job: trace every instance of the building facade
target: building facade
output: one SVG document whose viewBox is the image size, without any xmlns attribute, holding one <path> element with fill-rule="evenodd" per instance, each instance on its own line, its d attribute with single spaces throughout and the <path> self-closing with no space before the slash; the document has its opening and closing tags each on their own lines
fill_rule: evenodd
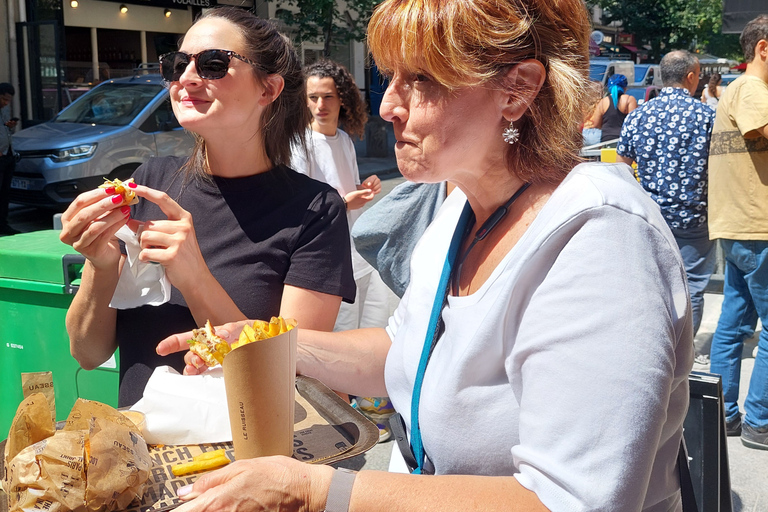
<svg viewBox="0 0 768 512">
<path fill-rule="evenodd" d="M 252 0 L 0 0 L 0 35 L 0 81 L 12 83 L 17 89 L 13 110 L 22 119 L 22 126 L 29 126 L 49 119 L 84 92 L 105 79 L 129 76 L 138 68 L 155 65 L 159 55 L 177 48 L 179 40 L 200 12 L 215 5 L 229 4 L 251 9 L 263 18 L 275 18 L 276 2 L 259 2 L 254 9 Z M 362 43 L 353 42 L 333 47 L 331 57 L 348 66 L 362 90 L 367 84 L 365 49 Z M 305 42 L 296 44 L 303 61 L 308 63 L 322 56 L 322 44 Z M 290 27 L 283 28 L 290 34 Z"/>
</svg>

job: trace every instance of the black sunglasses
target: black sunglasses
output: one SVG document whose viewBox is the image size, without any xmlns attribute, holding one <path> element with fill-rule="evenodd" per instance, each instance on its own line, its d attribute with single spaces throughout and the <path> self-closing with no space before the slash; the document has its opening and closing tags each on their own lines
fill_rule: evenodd
<svg viewBox="0 0 768 512">
<path fill-rule="evenodd" d="M 202 79 L 220 79 L 226 76 L 232 56 L 251 65 L 256 65 L 253 61 L 232 51 L 217 49 L 208 49 L 192 55 L 182 51 L 175 51 L 164 54 L 159 57 L 161 75 L 166 82 L 173 82 L 178 81 L 191 61 L 194 60 L 197 73 Z"/>
</svg>

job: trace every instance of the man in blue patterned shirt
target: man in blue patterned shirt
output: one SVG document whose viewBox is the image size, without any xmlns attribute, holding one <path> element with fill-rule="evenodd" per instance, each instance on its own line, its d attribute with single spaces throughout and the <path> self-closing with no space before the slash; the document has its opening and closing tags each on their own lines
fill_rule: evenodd
<svg viewBox="0 0 768 512">
<path fill-rule="evenodd" d="M 698 330 L 701 322 L 705 288 L 715 268 L 715 242 L 709 240 L 707 221 L 707 180 L 710 139 L 715 118 L 715 111 L 691 95 L 696 89 L 699 81 L 700 65 L 697 58 L 689 52 L 680 50 L 668 53 L 661 61 L 660 68 L 664 87 L 657 98 L 645 103 L 628 115 L 623 124 L 617 149 L 618 161 L 630 164 L 637 161 L 639 182 L 657 203 L 677 242 L 686 268 L 693 312 L 694 332 Z"/>
</svg>

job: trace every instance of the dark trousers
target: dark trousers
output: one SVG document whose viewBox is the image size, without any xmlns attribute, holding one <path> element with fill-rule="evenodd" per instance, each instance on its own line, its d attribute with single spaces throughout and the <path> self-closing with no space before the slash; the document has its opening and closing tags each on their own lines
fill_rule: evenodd
<svg viewBox="0 0 768 512">
<path fill-rule="evenodd" d="M 10 198 L 11 184 L 12 175 L 15 168 L 15 159 L 10 150 L 8 155 L 0 156 L 0 227 L 4 227 L 8 226 L 8 214 Z"/>
</svg>

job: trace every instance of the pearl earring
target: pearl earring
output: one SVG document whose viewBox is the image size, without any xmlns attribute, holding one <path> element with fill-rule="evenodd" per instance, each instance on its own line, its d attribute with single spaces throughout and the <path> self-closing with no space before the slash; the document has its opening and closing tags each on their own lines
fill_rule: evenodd
<svg viewBox="0 0 768 512">
<path fill-rule="evenodd" d="M 513 122 L 511 121 L 509 126 L 503 132 L 503 140 L 511 145 L 515 143 L 519 138 L 519 129 L 515 128 Z"/>
</svg>

